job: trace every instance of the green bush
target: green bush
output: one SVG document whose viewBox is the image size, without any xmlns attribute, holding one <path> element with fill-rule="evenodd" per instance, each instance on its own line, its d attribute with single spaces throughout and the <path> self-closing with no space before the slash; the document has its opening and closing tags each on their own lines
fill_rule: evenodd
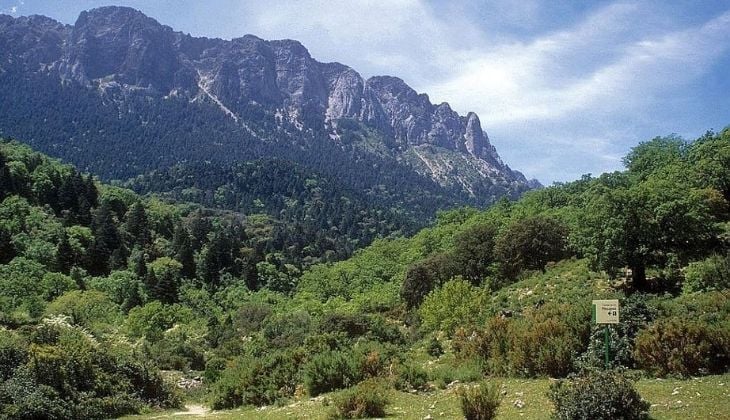
<svg viewBox="0 0 730 420">
<path fill-rule="evenodd" d="M 501 398 L 498 385 L 482 382 L 475 386 L 463 386 L 458 389 L 457 393 L 459 397 L 461 409 L 463 414 L 467 420 L 490 420 L 496 417 L 497 410 L 501 402 Z"/>
<path fill-rule="evenodd" d="M 340 351 L 328 351 L 313 356 L 304 367 L 304 381 L 305 387 L 311 396 L 315 396 L 325 392 L 348 387 L 358 382 L 361 377 L 360 370 L 360 361 L 352 357 L 352 354 Z"/>
<path fill-rule="evenodd" d="M 452 345 L 456 356 L 460 359 L 466 360 L 472 358 L 477 358 L 484 361 L 486 370 L 495 375 L 507 375 L 511 370 L 508 357 L 511 341 L 511 320 L 500 317 L 491 317 L 487 322 L 485 328 L 481 331 L 476 331 L 469 333 L 465 330 L 461 329 L 457 330 L 452 341 Z"/>
<path fill-rule="evenodd" d="M 396 375 L 394 384 L 395 388 L 402 391 L 417 390 L 422 390 L 426 388 L 428 380 L 428 373 L 421 367 L 414 363 L 406 363 L 398 366 L 396 371 Z"/>
<path fill-rule="evenodd" d="M 443 347 L 437 338 L 433 337 L 432 337 L 427 345 L 426 349 L 428 354 L 433 357 L 438 357 L 445 353 Z"/>
<path fill-rule="evenodd" d="M 563 420 L 580 420 L 584 419 L 603 420 L 623 419 L 627 420 L 648 418 L 648 411 L 650 404 L 642 399 L 638 392 L 634 388 L 632 382 L 616 371 L 591 372 L 588 376 L 567 380 L 561 380 L 552 384 L 549 391 L 549 397 L 556 407 L 552 418 Z"/>
<path fill-rule="evenodd" d="M 298 372 L 302 355 L 292 351 L 278 351 L 263 357 L 257 357 L 248 355 L 238 358 L 231 366 L 224 370 L 213 386 L 210 398 L 212 408 L 217 410 L 237 407 L 244 405 L 253 405 L 258 406 L 271 404 L 290 397 L 294 394 L 299 377 Z"/>
<path fill-rule="evenodd" d="M 25 329 L 27 343 L 18 336 L 5 336 L 0 344 L 0 355 L 10 358 L 5 363 L 19 363 L 2 373 L 11 375 L 0 385 L 0 418 L 102 418 L 138 413 L 146 406 L 163 407 L 179 407 L 181 402 L 174 388 L 163 380 L 159 371 L 141 362 L 129 344 L 112 340 L 103 343 L 86 331 L 68 323 L 68 317 L 58 317 L 44 320 L 39 326 Z M 3 335 L 14 334 L 5 331 Z"/>
<path fill-rule="evenodd" d="M 559 319 L 549 319 L 535 323 L 531 320 L 521 319 L 513 322 L 511 349 L 509 356 L 511 367 L 515 373 L 526 376 L 537 376 L 546 375 L 552 377 L 563 377 L 572 371 L 576 351 L 580 344 L 568 326 Z"/>
<path fill-rule="evenodd" d="M 691 263 L 685 268 L 684 273 L 685 279 L 683 285 L 683 290 L 685 293 L 698 292 L 713 290 L 722 290 L 730 288 L 730 252 L 724 256 L 714 255 L 702 261 Z"/>
<path fill-rule="evenodd" d="M 730 364 L 730 357 L 727 350 L 730 346 L 730 321 L 713 325 L 698 321 L 674 317 L 657 321 L 648 328 L 640 332 L 636 339 L 634 356 L 639 366 L 658 375 L 676 374 L 684 376 L 725 372 Z"/>
<path fill-rule="evenodd" d="M 621 300 L 621 323 L 609 326 L 610 350 L 610 363 L 612 367 L 636 368 L 636 364 L 633 356 L 636 336 L 640 330 L 644 329 L 656 316 L 655 309 L 647 304 L 647 295 L 635 293 Z M 605 332 L 606 325 L 593 325 L 587 349 L 579 358 L 578 364 L 582 369 L 603 368 L 605 364 L 604 352 Z"/>
<path fill-rule="evenodd" d="M 351 419 L 360 418 L 385 417 L 385 408 L 389 402 L 386 388 L 376 381 L 372 380 L 368 380 L 359 384 L 356 386 L 341 393 L 335 397 L 333 409 L 329 417 L 333 419 Z"/>
</svg>

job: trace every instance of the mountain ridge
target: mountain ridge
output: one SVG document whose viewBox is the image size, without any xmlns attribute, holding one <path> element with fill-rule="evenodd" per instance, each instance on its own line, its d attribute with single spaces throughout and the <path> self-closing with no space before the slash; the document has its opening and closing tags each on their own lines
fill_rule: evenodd
<svg viewBox="0 0 730 420">
<path fill-rule="evenodd" d="M 74 25 L 65 25 L 41 16 L 0 18 L 0 44 L 7 53 L 0 55 L 0 73 L 15 72 L 58 78 L 64 86 L 77 85 L 96 92 L 105 104 L 118 107 L 119 113 L 138 113 L 140 97 L 161 101 L 176 99 L 207 104 L 217 108 L 248 136 L 264 141 L 289 137 L 321 137 L 338 145 L 347 130 L 344 120 L 352 120 L 379 134 L 389 158 L 397 162 L 406 162 L 420 174 L 481 204 L 492 202 L 504 193 L 513 196 L 540 185 L 535 179 L 531 181 L 502 162 L 475 113 L 460 116 L 446 103 L 432 104 L 426 94 L 416 92 L 401 79 L 393 76 L 376 76 L 365 79 L 355 70 L 344 64 L 318 62 L 298 40 L 264 40 L 251 34 L 229 40 L 193 36 L 179 32 L 132 8 L 109 6 L 82 12 Z M 445 165 L 418 153 L 424 147 L 434 147 L 455 152 Z M 503 187 L 489 197 L 476 197 L 475 192 L 497 184 Z M 47 151 L 68 147 L 61 140 L 49 145 L 40 140 L 40 149 Z M 36 138 L 33 133 L 19 132 L 17 138 Z M 415 154 L 422 162 L 411 162 Z"/>
</svg>

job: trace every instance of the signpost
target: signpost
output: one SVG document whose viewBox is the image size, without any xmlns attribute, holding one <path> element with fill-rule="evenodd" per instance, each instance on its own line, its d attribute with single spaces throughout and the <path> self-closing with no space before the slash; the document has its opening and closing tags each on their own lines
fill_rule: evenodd
<svg viewBox="0 0 730 420">
<path fill-rule="evenodd" d="M 592 300 L 592 320 L 594 324 L 605 324 L 605 340 L 604 344 L 605 362 L 605 368 L 608 369 L 609 365 L 609 324 L 619 324 L 619 303 L 618 299 L 612 299 L 610 300 Z"/>
</svg>

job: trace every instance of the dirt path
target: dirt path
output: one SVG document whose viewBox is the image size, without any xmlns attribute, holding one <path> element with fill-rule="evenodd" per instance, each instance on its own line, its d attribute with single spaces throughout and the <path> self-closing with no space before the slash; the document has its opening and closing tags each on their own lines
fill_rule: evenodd
<svg viewBox="0 0 730 420">
<path fill-rule="evenodd" d="M 201 405 L 185 405 L 186 411 L 181 411 L 172 413 L 172 416 L 196 416 L 203 417 L 211 411 L 209 409 Z"/>
</svg>

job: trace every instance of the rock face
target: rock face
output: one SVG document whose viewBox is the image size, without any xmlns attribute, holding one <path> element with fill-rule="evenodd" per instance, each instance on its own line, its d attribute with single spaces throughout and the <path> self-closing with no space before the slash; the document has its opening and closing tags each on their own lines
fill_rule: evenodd
<svg viewBox="0 0 730 420">
<path fill-rule="evenodd" d="M 338 122 L 344 119 L 356 121 L 379 132 L 392 149 L 403 152 L 418 146 L 428 145 L 463 154 L 510 182 L 527 185 L 525 177 L 503 164 L 482 128 L 478 116 L 472 112 L 462 118 L 445 103 L 433 105 L 426 94 L 419 94 L 398 77 L 378 76 L 364 80 L 353 68 L 337 63 L 321 63 L 312 58 L 304 45 L 292 40 L 266 41 L 250 35 L 228 41 L 219 39 L 197 38 L 175 31 L 133 9 L 122 7 L 104 7 L 81 13 L 74 26 L 66 26 L 42 16 L 19 17 L 0 16 L 0 68 L 23 66 L 22 71 L 43 72 L 57 76 L 64 83 L 74 83 L 98 89 L 104 95 L 123 97 L 133 92 L 160 98 L 172 96 L 211 101 L 232 118 L 244 124 L 255 115 L 277 115 L 278 121 L 292 123 L 300 130 L 322 131 L 335 138 L 338 132 Z"/>
</svg>

